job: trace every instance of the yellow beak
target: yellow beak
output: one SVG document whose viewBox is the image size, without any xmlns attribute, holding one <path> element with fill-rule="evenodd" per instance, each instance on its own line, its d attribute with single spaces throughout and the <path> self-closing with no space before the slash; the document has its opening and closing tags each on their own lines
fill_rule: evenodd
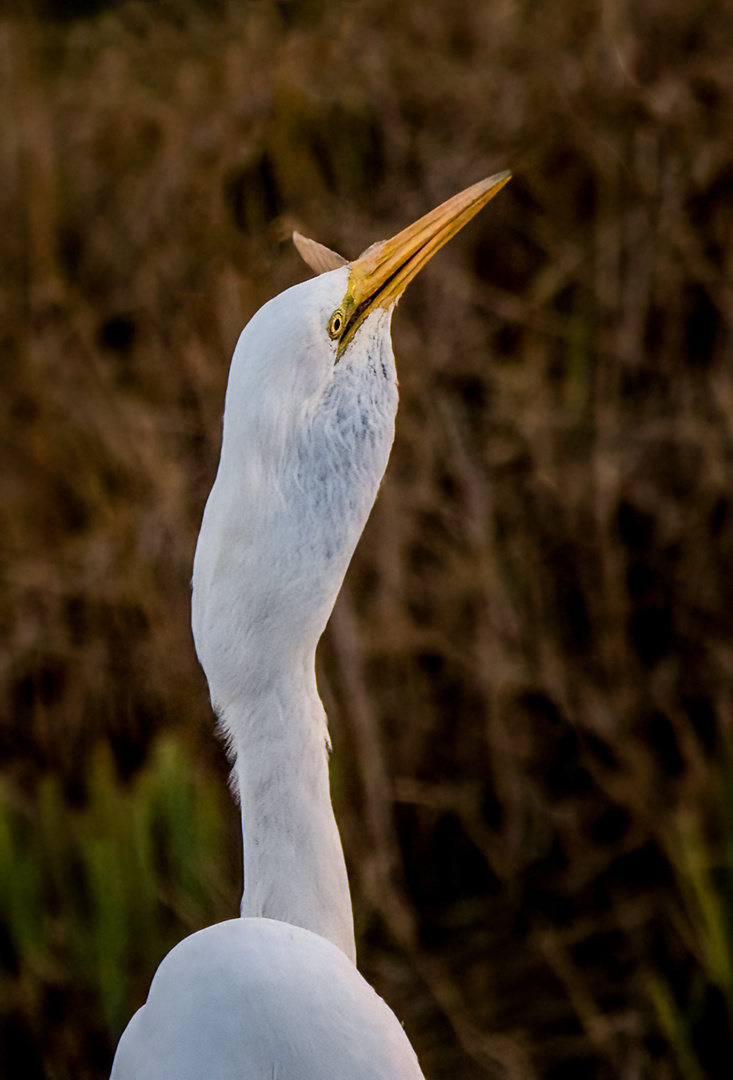
<svg viewBox="0 0 733 1080">
<path fill-rule="evenodd" d="M 340 353 L 368 314 L 377 307 L 391 307 L 400 297 L 409 283 L 436 252 L 485 206 L 511 178 L 511 172 L 505 171 L 475 184 L 454 196 L 390 239 L 375 243 L 358 258 L 349 263 L 349 284 L 343 306 L 346 328 L 340 342 Z"/>
</svg>

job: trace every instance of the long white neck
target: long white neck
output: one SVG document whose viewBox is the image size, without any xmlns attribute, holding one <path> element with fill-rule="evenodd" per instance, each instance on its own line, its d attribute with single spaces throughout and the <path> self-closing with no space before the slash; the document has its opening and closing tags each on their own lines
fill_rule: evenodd
<svg viewBox="0 0 733 1080">
<path fill-rule="evenodd" d="M 385 470 L 393 438 L 397 398 L 396 374 L 389 335 L 389 312 L 381 308 L 368 317 L 348 356 L 337 361 L 324 328 L 347 289 L 348 271 L 344 268 L 293 288 L 260 310 L 243 332 L 233 358 L 227 393 L 221 461 L 204 514 L 194 562 L 192 620 L 196 648 L 224 734 L 234 753 L 243 820 L 245 885 L 242 913 L 293 923 L 319 933 L 354 958 L 352 915 L 343 854 L 330 800 L 326 719 L 315 687 L 314 655 Z"/>
<path fill-rule="evenodd" d="M 272 918 L 301 926 L 330 940 L 355 961 L 354 931 L 348 882 L 340 839 L 330 800 L 326 717 L 317 693 L 312 656 L 307 664 L 268 685 L 245 705 L 230 705 L 220 718 L 228 731 L 232 733 L 243 825 L 245 888 L 241 915 Z"/>
</svg>

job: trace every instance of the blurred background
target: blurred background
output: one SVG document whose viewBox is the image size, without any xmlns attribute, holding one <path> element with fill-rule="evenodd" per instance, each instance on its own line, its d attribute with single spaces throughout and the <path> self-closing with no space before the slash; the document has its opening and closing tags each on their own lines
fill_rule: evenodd
<svg viewBox="0 0 733 1080">
<path fill-rule="evenodd" d="M 429 1080 L 729 1078 L 733 1041 L 733 7 L 724 0 L 500 0 L 460 4 L 452 0 L 128 0 L 17 0 L 0 14 L 0 445 L 0 1075 L 31 1080 L 104 1079 L 118 1038 L 166 951 L 195 928 L 237 914 L 241 879 L 239 821 L 189 629 L 189 580 L 198 525 L 217 464 L 228 361 L 242 325 L 267 298 L 309 275 L 288 240 L 294 227 L 351 257 L 479 178 L 510 167 L 514 180 L 414 281 L 393 322 L 402 400 L 393 460 L 319 653 L 320 684 L 333 732 L 333 792 L 352 882 L 361 969 L 403 1020 Z"/>
</svg>

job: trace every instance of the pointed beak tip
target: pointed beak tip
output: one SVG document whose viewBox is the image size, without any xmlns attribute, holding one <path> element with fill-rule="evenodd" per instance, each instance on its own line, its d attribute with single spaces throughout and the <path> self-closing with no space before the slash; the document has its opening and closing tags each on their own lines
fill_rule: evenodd
<svg viewBox="0 0 733 1080">
<path fill-rule="evenodd" d="M 504 170 L 488 178 L 483 182 L 482 187 L 487 191 L 500 187 L 507 183 L 512 177 L 512 172 L 509 170 Z"/>
</svg>

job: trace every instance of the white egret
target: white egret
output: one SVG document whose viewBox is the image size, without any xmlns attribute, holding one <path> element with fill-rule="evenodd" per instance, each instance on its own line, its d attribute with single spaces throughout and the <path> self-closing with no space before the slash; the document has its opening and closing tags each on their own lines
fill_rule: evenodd
<svg viewBox="0 0 733 1080">
<path fill-rule="evenodd" d="M 329 794 L 327 725 L 314 677 L 315 651 L 382 479 L 392 444 L 398 395 L 390 332 L 391 313 L 406 286 L 428 259 L 499 191 L 511 174 L 503 173 L 468 188 L 392 238 L 376 244 L 351 263 L 313 241 L 294 236 L 299 251 L 320 276 L 289 289 L 263 306 L 242 332 L 234 354 L 227 388 L 220 465 L 204 514 L 194 562 L 192 620 L 196 650 L 208 681 L 213 705 L 231 749 L 242 815 L 245 876 L 241 918 L 209 927 L 184 940 L 164 959 L 153 980 L 146 1004 L 136 1013 L 119 1042 L 112 1080 L 418 1080 L 423 1077 L 415 1055 L 396 1017 L 356 971 L 352 911 L 343 854 Z"/>
</svg>

